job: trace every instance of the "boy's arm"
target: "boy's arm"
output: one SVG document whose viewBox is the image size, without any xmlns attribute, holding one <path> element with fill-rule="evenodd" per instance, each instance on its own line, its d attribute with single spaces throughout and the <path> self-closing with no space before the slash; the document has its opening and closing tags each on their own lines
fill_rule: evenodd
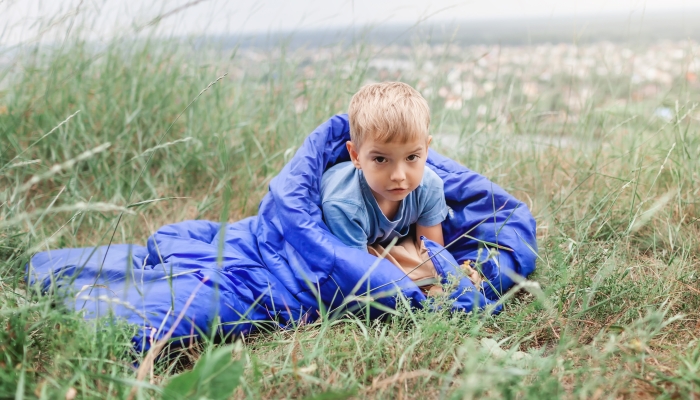
<svg viewBox="0 0 700 400">
<path fill-rule="evenodd" d="M 429 226 L 422 226 L 416 223 L 416 237 L 419 238 L 423 236 L 443 246 L 444 246 L 444 241 L 442 228 L 442 224 L 438 223 L 437 225 Z"/>
<path fill-rule="evenodd" d="M 417 239 L 423 236 L 443 246 L 444 246 L 442 223 L 448 215 L 448 209 L 445 198 L 443 183 L 439 176 L 433 171 L 426 167 L 423 179 L 423 188 L 419 198 L 422 208 L 420 216 L 416 222 L 416 233 Z"/>
<path fill-rule="evenodd" d="M 330 232 L 343 242 L 345 245 L 362 250 L 366 250 L 367 242 L 367 235 L 363 227 L 361 216 L 361 207 L 351 203 L 339 201 L 329 201 L 323 203 L 322 208 L 324 220 Z"/>
<path fill-rule="evenodd" d="M 416 231 L 417 237 L 423 236 L 433 241 L 438 243 L 444 247 L 444 240 L 442 228 L 442 223 L 432 226 L 426 227 L 416 224 Z M 463 270 L 475 285 L 480 286 L 481 278 L 478 272 L 472 268 L 468 265 L 462 267 Z"/>
</svg>

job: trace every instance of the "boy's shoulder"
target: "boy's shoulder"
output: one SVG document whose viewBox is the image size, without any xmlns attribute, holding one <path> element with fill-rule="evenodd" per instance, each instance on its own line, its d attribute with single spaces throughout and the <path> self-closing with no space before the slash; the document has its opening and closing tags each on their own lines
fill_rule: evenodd
<svg viewBox="0 0 700 400">
<path fill-rule="evenodd" d="M 425 190 L 431 191 L 436 190 L 443 192 L 444 185 L 442 180 L 430 167 L 426 166 L 424 171 L 423 178 L 419 187 Z"/>
<path fill-rule="evenodd" d="M 321 197 L 323 204 L 330 201 L 337 202 L 341 202 L 355 205 L 362 208 L 363 203 L 362 192 L 357 170 L 351 161 L 347 161 L 334 165 L 323 173 L 321 181 Z"/>
</svg>

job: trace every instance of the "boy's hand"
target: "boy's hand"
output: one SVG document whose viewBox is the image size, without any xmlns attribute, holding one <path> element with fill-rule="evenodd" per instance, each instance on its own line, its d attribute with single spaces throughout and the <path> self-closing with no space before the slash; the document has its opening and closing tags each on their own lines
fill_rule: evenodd
<svg viewBox="0 0 700 400">
<path fill-rule="evenodd" d="M 477 288 L 481 286 L 482 279 L 478 271 L 471 266 L 472 262 L 471 260 L 465 260 L 461 266 L 463 271 L 470 279 Z"/>
</svg>

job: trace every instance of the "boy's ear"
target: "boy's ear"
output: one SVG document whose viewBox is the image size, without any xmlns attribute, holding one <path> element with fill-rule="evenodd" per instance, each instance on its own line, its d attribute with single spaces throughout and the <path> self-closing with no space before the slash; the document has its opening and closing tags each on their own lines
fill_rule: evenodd
<svg viewBox="0 0 700 400">
<path fill-rule="evenodd" d="M 361 166 L 359 162 L 359 156 L 357 147 L 356 147 L 352 141 L 347 141 L 346 144 L 347 149 L 350 155 L 351 160 L 353 164 L 357 169 L 361 169 Z"/>
<path fill-rule="evenodd" d="M 428 147 L 432 141 L 432 137 L 433 136 L 429 135 L 427 141 L 426 147 Z"/>
</svg>

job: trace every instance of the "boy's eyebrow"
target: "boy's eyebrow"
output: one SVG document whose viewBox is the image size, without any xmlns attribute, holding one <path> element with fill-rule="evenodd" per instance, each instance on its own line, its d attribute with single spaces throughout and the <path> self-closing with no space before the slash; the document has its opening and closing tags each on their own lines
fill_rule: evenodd
<svg viewBox="0 0 700 400">
<path fill-rule="evenodd" d="M 380 155 L 384 156 L 386 154 L 381 151 L 376 149 L 373 149 L 369 151 L 370 156 L 371 155 Z M 419 152 L 424 149 L 422 145 L 419 145 L 419 146 L 408 152 L 408 154 Z"/>
</svg>

